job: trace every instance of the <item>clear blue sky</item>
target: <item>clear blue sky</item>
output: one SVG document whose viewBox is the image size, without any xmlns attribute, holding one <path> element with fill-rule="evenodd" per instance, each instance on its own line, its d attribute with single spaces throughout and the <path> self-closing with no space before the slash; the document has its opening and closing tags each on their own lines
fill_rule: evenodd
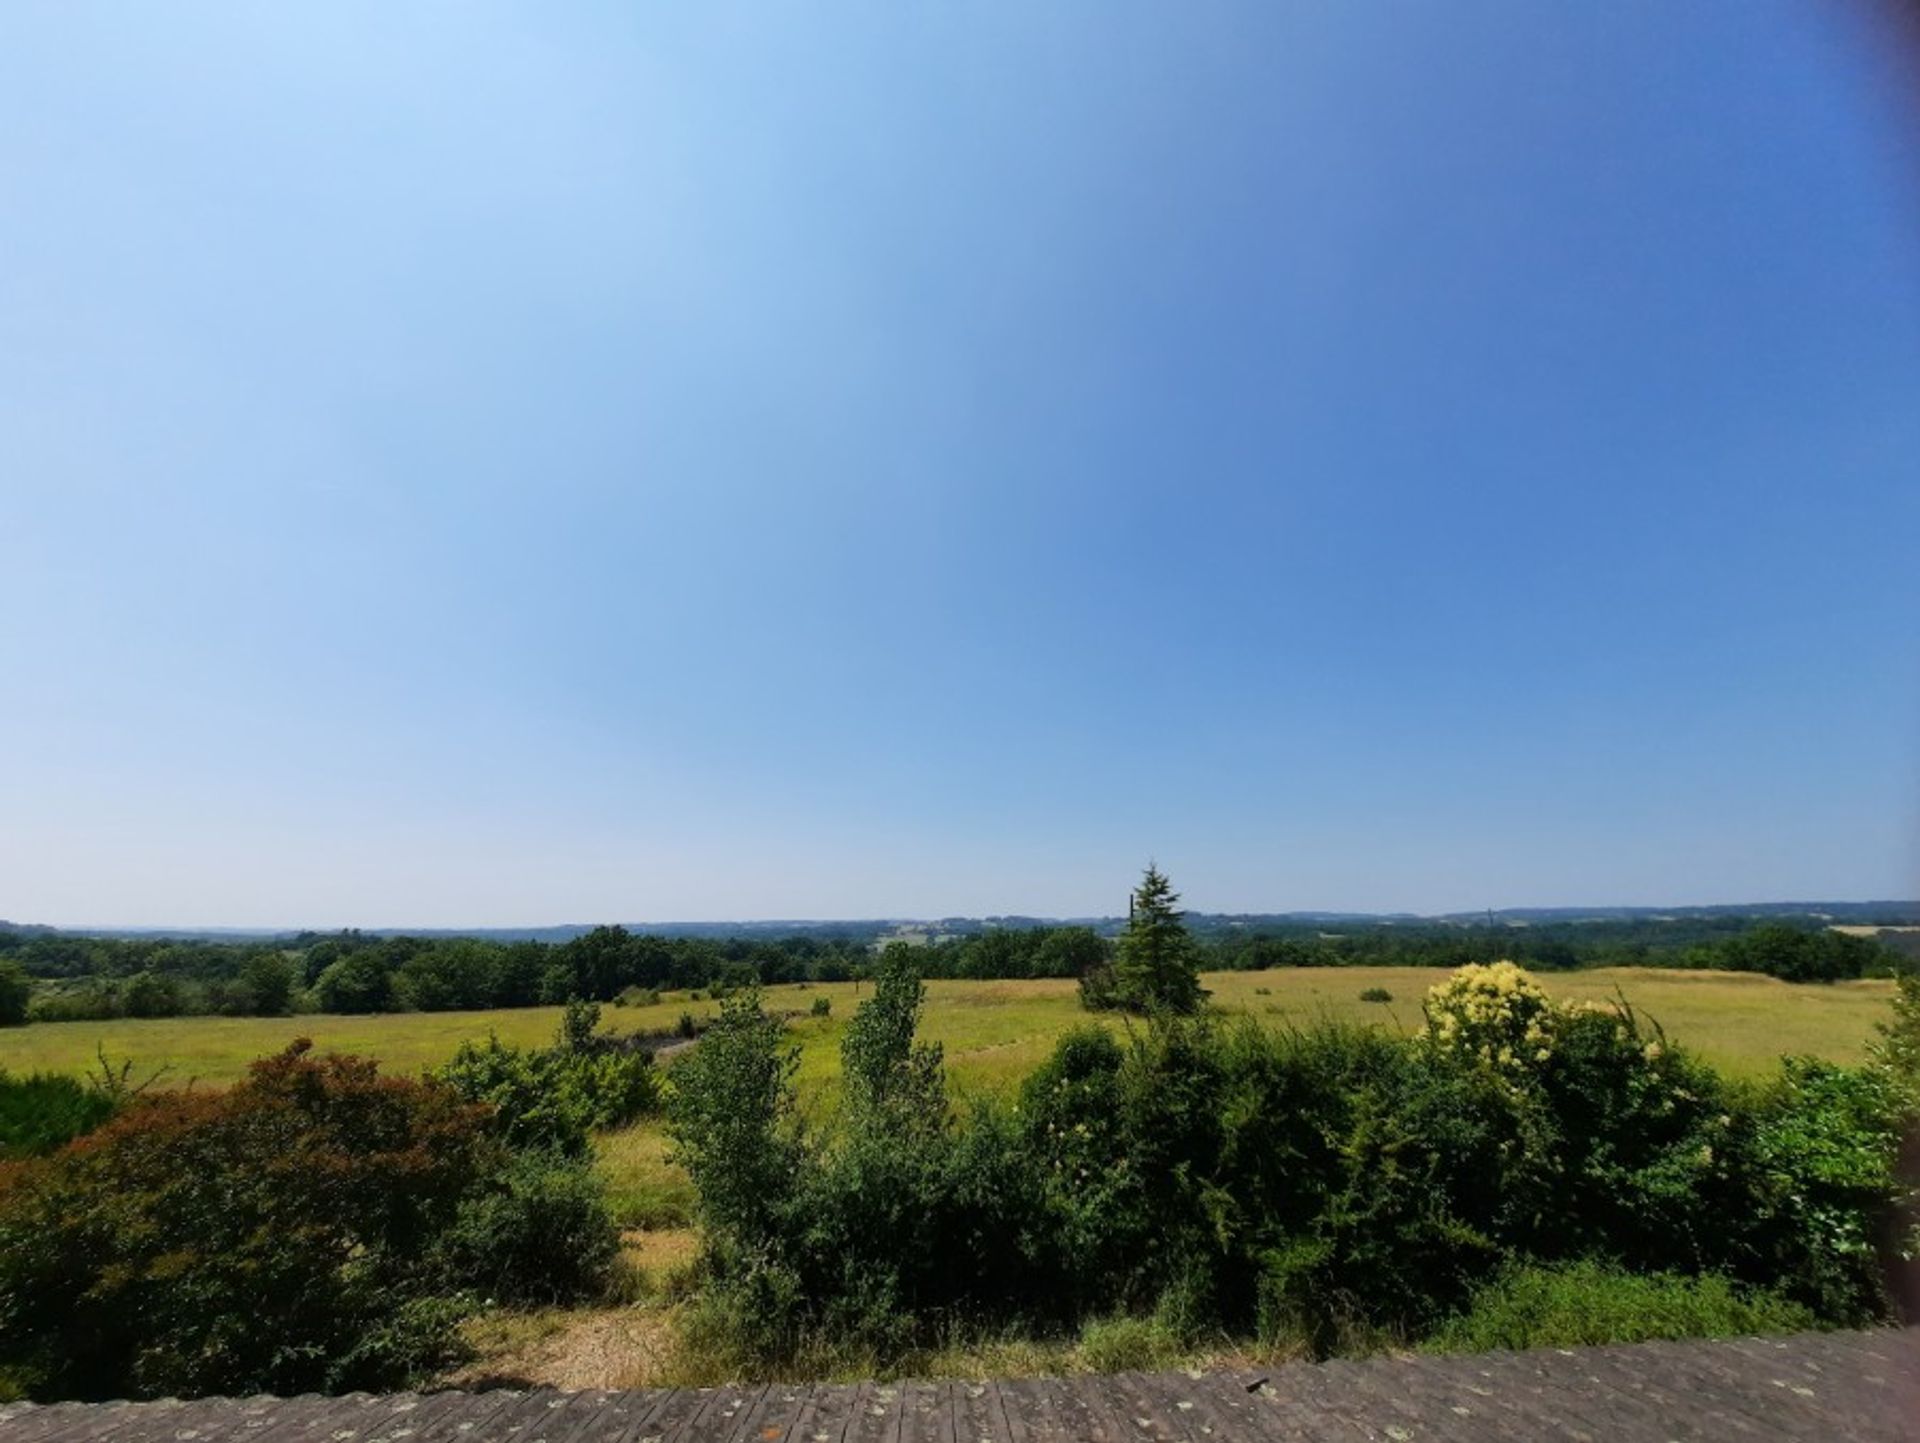
<svg viewBox="0 0 1920 1443">
<path fill-rule="evenodd" d="M 1113 912 L 1151 855 L 1200 909 L 1404 908 L 1913 895 L 1920 717 L 1920 149 L 1881 35 L 1848 8 L 1771 0 L 1610 4 L 116 5 L 12 0 L 0 28 L 0 916 L 63 923 L 469 925 L 624 919 Z"/>
</svg>

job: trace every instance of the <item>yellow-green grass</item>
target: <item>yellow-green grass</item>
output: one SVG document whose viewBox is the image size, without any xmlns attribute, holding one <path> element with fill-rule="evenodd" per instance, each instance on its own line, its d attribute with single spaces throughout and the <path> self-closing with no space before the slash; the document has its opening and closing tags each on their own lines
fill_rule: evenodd
<svg viewBox="0 0 1920 1443">
<path fill-rule="evenodd" d="M 98 1050 L 134 1062 L 138 1074 L 166 1064 L 168 1085 L 230 1083 L 252 1061 L 306 1035 L 320 1048 L 375 1056 L 392 1072 L 414 1073 L 446 1061 L 461 1041 L 497 1033 L 504 1041 L 536 1045 L 555 1035 L 559 1008 L 355 1016 L 307 1015 L 277 1019 L 195 1018 L 47 1023 L 0 1031 L 0 1065 L 14 1071 L 88 1072 Z M 1607 1000 L 1622 992 L 1638 1010 L 1662 1023 L 1671 1037 L 1730 1075 L 1767 1072 L 1782 1053 L 1804 1053 L 1841 1061 L 1858 1060 L 1887 1006 L 1893 984 L 1878 980 L 1833 984 L 1791 984 L 1751 974 L 1645 969 L 1604 969 L 1541 976 L 1547 989 L 1561 998 Z M 959 1092 L 1005 1089 L 1034 1067 L 1064 1030 L 1086 1022 L 1071 981 L 937 981 L 930 982 L 921 1035 L 944 1046 L 950 1074 Z M 1218 1007 L 1274 1025 L 1303 1024 L 1326 1017 L 1416 1029 L 1424 992 L 1447 974 L 1440 968 L 1307 968 L 1206 975 Z M 798 1085 L 815 1106 L 831 1095 L 838 1068 L 837 1043 L 866 988 L 859 983 L 770 987 L 767 1006 L 798 1014 L 792 1032 L 802 1049 Z M 670 1029 L 683 1011 L 709 1016 L 718 1004 L 670 994 L 655 1006 L 605 1009 L 603 1026 L 621 1032 Z M 819 996 L 831 999 L 832 1015 L 821 1020 L 805 1014 Z M 1363 1003 L 1359 994 L 1375 987 L 1391 992 L 1391 1003 Z"/>
</svg>

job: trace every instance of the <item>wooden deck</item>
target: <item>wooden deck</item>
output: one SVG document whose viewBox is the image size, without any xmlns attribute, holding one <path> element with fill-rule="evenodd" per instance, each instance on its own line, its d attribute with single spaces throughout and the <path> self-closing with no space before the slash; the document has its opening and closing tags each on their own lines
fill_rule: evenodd
<svg viewBox="0 0 1920 1443">
<path fill-rule="evenodd" d="M 767 1385 L 656 1391 L 523 1391 L 0 1406 L 0 1441 L 17 1443 L 649 1443 L 1200 1443 L 1237 1438 L 1267 1443 L 1484 1443 L 1490 1440 L 1574 1440 L 1578 1443 L 1728 1443 L 1732 1440 L 1920 1440 L 1920 1329 L 1719 1342 L 1659 1343 L 1575 1350 L 1285 1365 L 1262 1373 L 1146 1374 L 999 1381 L 840 1385 Z"/>
</svg>

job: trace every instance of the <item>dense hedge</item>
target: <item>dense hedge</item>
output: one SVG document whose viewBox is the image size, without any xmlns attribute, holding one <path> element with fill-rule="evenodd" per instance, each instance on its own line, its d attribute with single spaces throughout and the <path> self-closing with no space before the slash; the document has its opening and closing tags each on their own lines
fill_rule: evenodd
<svg viewBox="0 0 1920 1443">
<path fill-rule="evenodd" d="M 1186 1337 L 1211 1329 L 1301 1341 L 1322 1351 L 1374 1337 L 1420 1338 L 1442 1325 L 1506 1268 L 1591 1260 L 1633 1273 L 1724 1277 L 1833 1324 L 1880 1318 L 1889 1305 L 1875 1248 L 1900 1194 L 1893 1167 L 1903 1096 L 1883 1070 L 1796 1062 L 1766 1088 L 1731 1088 L 1626 1009 L 1557 1008 L 1516 968 L 1469 969 L 1431 999 L 1429 1031 L 1416 1039 L 1332 1026 L 1272 1034 L 1250 1024 L 1158 1021 L 1122 1037 L 1094 1028 L 1068 1035 L 1007 1106 L 986 1102 L 955 1112 L 942 1085 L 939 1051 L 913 1041 L 920 983 L 890 964 L 846 1036 L 846 1101 L 836 1130 L 803 1132 L 792 1113 L 791 1050 L 752 997 L 736 997 L 676 1075 L 669 1125 L 698 1190 L 708 1284 L 702 1328 L 760 1364 L 853 1340 L 884 1353 L 941 1337 L 953 1328 L 1054 1327 L 1119 1311 L 1150 1313 Z"/>
</svg>

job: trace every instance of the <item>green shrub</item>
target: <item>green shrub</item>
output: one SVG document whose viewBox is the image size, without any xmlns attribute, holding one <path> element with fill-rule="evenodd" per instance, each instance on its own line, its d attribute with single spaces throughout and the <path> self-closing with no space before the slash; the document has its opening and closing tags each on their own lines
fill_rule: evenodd
<svg viewBox="0 0 1920 1443">
<path fill-rule="evenodd" d="M 831 998 L 824 996 L 813 998 L 810 1008 L 810 1015 L 817 1018 L 826 1018 L 830 1016 L 832 1011 L 832 1003 Z"/>
<path fill-rule="evenodd" d="M 792 1109 L 793 1051 L 755 999 L 737 999 L 673 1078 L 672 1127 L 705 1234 L 703 1328 L 735 1331 L 728 1346 L 762 1364 L 845 1343 L 883 1359 L 965 1329 L 1076 1325 L 1089 1318 L 1146 1317 L 1172 1337 L 1252 1333 L 1325 1352 L 1430 1334 L 1512 1266 L 1623 1267 L 1633 1274 L 1724 1275 L 1824 1322 L 1863 1322 L 1887 1313 L 1874 1244 L 1892 1233 L 1902 1203 L 1893 1150 L 1911 1091 L 1890 1069 L 1794 1064 L 1768 1089 L 1732 1089 L 1625 1006 L 1559 1008 L 1513 967 L 1467 968 L 1428 998 L 1429 1031 L 1409 1040 L 1376 1028 L 1324 1025 L 1289 1031 L 1158 1014 L 1123 1037 L 1092 1027 L 1068 1033 L 1022 1086 L 1015 1106 L 951 1107 L 937 1050 L 914 1041 L 922 993 L 902 950 L 884 957 L 843 1041 L 845 1104 L 825 1126 L 803 1132 Z"/>
<path fill-rule="evenodd" d="M 47 1157 L 0 1165 L 0 1355 L 36 1398 L 142 1397 L 390 1386 L 407 1380 L 399 1362 L 440 1350 L 407 1306 L 429 1292 L 421 1263 L 467 1193 L 500 1161 L 480 1113 L 446 1089 L 379 1077 L 373 1063 L 342 1057 L 313 1058 L 304 1041 L 254 1066 L 245 1080 L 225 1093 L 176 1092 L 139 1100 L 99 1130 Z"/>
<path fill-rule="evenodd" d="M 18 964 L 10 960 L 0 960 L 0 1026 L 24 1025 L 29 1019 L 29 1005 L 32 989 L 29 977 Z"/>
<path fill-rule="evenodd" d="M 279 952 L 260 952 L 251 956 L 242 964 L 237 977 L 237 1010 L 248 1015 L 271 1016 L 285 1015 L 293 1009 L 296 987 L 295 971 L 291 962 Z"/>
<path fill-rule="evenodd" d="M 398 1000 L 392 965 L 385 956 L 372 950 L 351 952 L 325 967 L 314 981 L 312 992 L 315 1004 L 320 1011 L 339 1014 L 379 1013 L 393 1010 Z"/>
<path fill-rule="evenodd" d="M 1727 1184 L 1734 1105 L 1722 1081 L 1623 1005 L 1616 1008 L 1579 1008 L 1553 1017 L 1543 1059 L 1536 1054 L 1519 1080 L 1514 1102 L 1525 1143 L 1507 1184 L 1511 1199 L 1506 1234 L 1526 1251 L 1563 1258 L 1593 1254 L 1630 1258 L 1639 1268 L 1697 1272 L 1727 1266 L 1728 1219 L 1713 1201 Z"/>
<path fill-rule="evenodd" d="M 45 987 L 32 998 L 28 1020 L 35 1022 L 95 1021 L 118 1017 L 121 1010 L 113 993 L 97 981 L 89 981 L 77 987 L 62 987 L 57 984 Z"/>
<path fill-rule="evenodd" d="M 121 992 L 121 1006 L 127 1016 L 137 1018 L 153 1018 L 177 1016 L 184 1010 L 180 986 L 176 977 L 144 970 L 128 980 Z"/>
<path fill-rule="evenodd" d="M 1810 1059 L 1788 1059 L 1777 1082 L 1762 1092 L 1729 1140 L 1729 1204 L 1721 1217 L 1738 1219 L 1734 1235 L 1743 1248 L 1733 1263 L 1742 1274 L 1757 1281 L 1772 1281 L 1828 1321 L 1859 1324 L 1885 1316 L 1886 1299 L 1881 1248 L 1912 1188 L 1897 1172 L 1904 1114 L 1900 1084 L 1883 1069 L 1843 1067 Z"/>
<path fill-rule="evenodd" d="M 1387 1003 L 1393 1001 L 1393 995 L 1387 988 L 1375 986 L 1365 989 L 1359 993 L 1359 1000 L 1371 1003 Z"/>
<path fill-rule="evenodd" d="M 660 1100 L 659 1084 L 649 1052 L 593 1035 L 599 1012 L 595 1004 L 573 1003 L 564 1015 L 555 1044 L 545 1049 L 525 1049 L 503 1044 L 491 1033 L 485 1043 L 465 1042 L 435 1075 L 467 1099 L 492 1106 L 497 1132 L 511 1148 L 539 1149 L 578 1159 L 586 1154 L 591 1130 L 623 1126 L 656 1109 Z"/>
<path fill-rule="evenodd" d="M 1739 1288 L 1724 1276 L 1639 1275 L 1590 1261 L 1559 1268 L 1514 1267 L 1475 1292 L 1469 1307 L 1436 1330 L 1423 1346 L 1433 1351 L 1473 1351 L 1579 1346 L 1667 1339 L 1724 1337 L 1799 1331 L 1815 1326 L 1815 1317 L 1806 1307 L 1764 1290 Z"/>
<path fill-rule="evenodd" d="M 114 1113 L 114 1100 L 98 1088 L 89 1088 L 70 1076 L 39 1074 L 15 1078 L 0 1067 L 0 1160 L 42 1155 L 100 1126 Z"/>
<path fill-rule="evenodd" d="M 791 1197 L 803 1153 L 791 1130 L 796 1049 L 785 1042 L 783 1025 L 763 1010 L 757 990 L 747 989 L 726 1000 L 698 1046 L 675 1064 L 667 1112 L 675 1159 L 686 1171 L 699 1194 L 699 1217 L 711 1249 L 757 1252 L 773 1230 L 782 1202 Z"/>
<path fill-rule="evenodd" d="M 520 1304 L 552 1304 L 584 1300 L 605 1294 L 619 1253 L 619 1237 L 607 1211 L 603 1185 L 584 1163 L 532 1152 L 520 1153 L 461 1202 L 450 1226 L 437 1238 L 434 1263 L 449 1287 L 476 1291 L 492 1300 Z"/>
</svg>

